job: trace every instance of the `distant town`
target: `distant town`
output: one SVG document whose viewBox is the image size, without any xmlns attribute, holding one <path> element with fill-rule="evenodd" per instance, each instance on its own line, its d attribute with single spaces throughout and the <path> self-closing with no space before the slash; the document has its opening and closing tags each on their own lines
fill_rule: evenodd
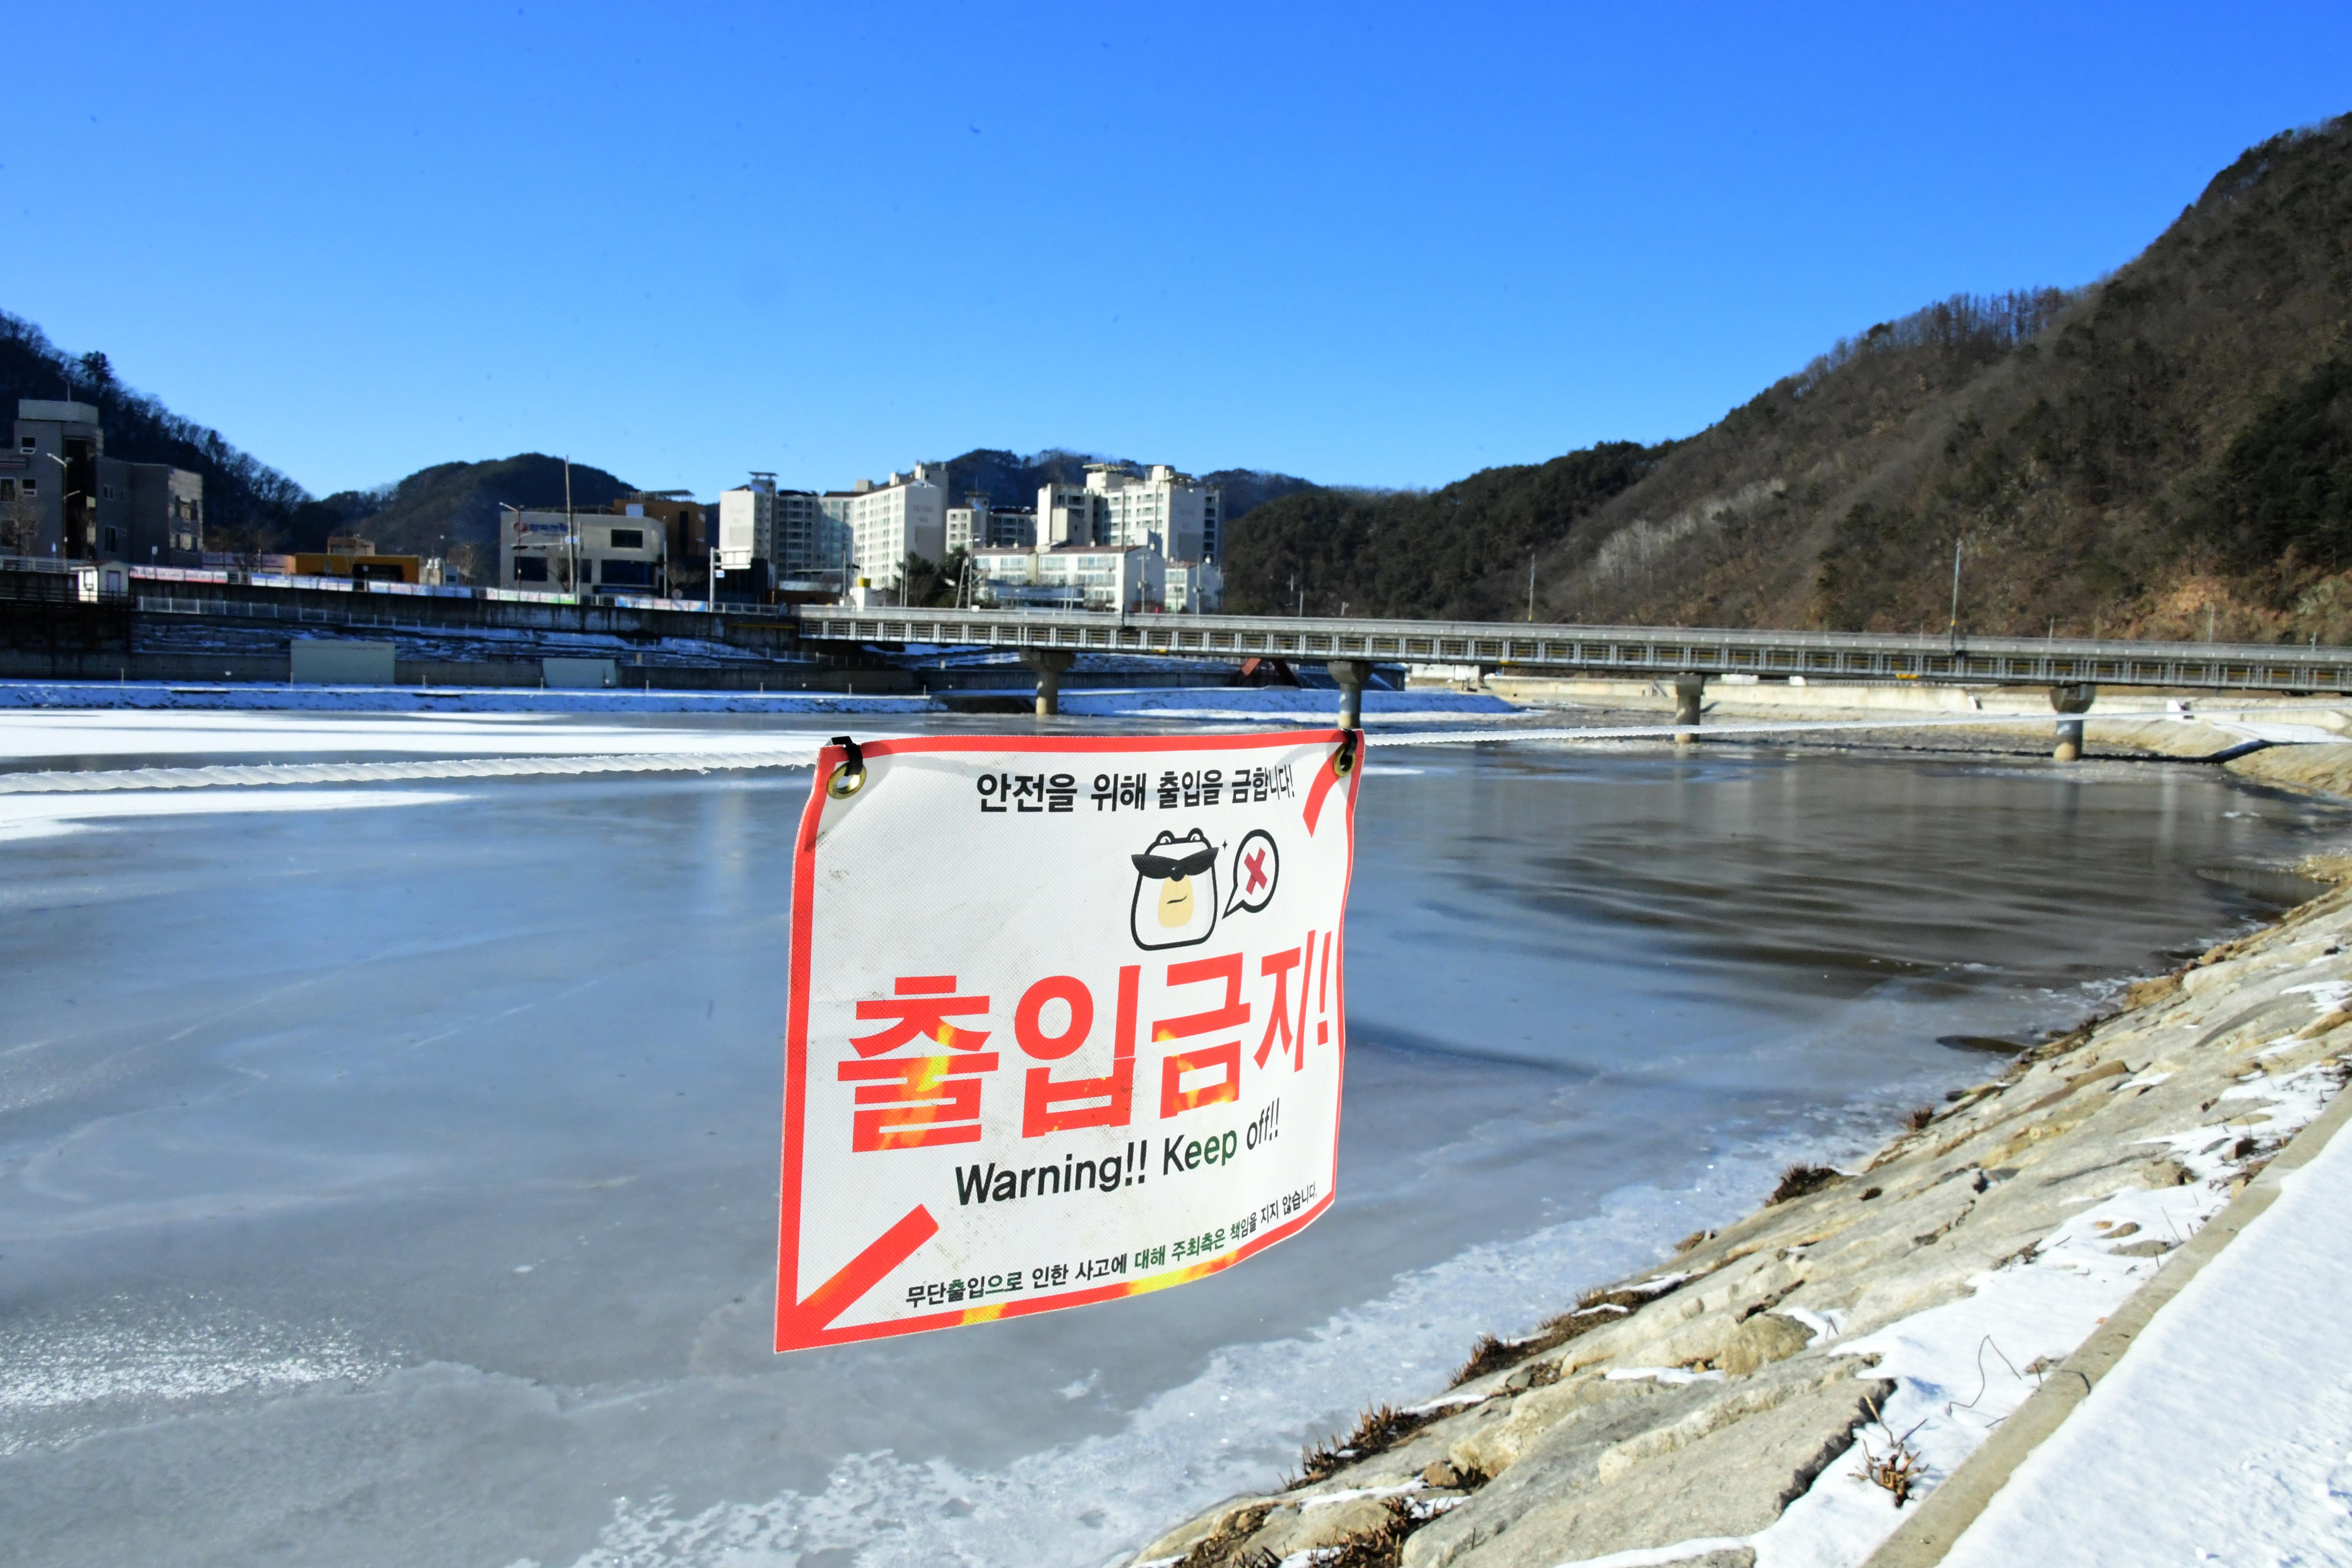
<svg viewBox="0 0 2352 1568">
<path fill-rule="evenodd" d="M 1221 608 L 1223 493 L 1165 465 L 1087 464 L 1082 483 L 1042 485 L 1034 507 L 999 508 L 983 493 L 950 494 L 946 464 L 928 462 L 826 492 L 779 488 L 773 471 L 757 470 L 710 505 L 682 490 L 630 491 L 598 510 L 500 507 L 496 581 L 478 585 L 502 594 L 678 603 L 898 605 L 914 573 L 947 573 L 958 605 L 1203 614 Z M 19 400 L 11 449 L 0 458 L 0 556 L 115 580 L 135 571 L 223 571 L 427 586 L 460 585 L 442 557 L 382 553 L 356 532 L 330 537 L 323 552 L 256 554 L 207 548 L 202 475 L 168 465 L 107 458 L 100 408 L 81 401 Z"/>
</svg>

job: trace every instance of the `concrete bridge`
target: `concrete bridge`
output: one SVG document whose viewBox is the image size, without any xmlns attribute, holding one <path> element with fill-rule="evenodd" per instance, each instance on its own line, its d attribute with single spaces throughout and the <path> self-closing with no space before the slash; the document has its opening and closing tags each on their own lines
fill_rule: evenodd
<svg viewBox="0 0 2352 1568">
<path fill-rule="evenodd" d="M 1079 652 L 1233 659 L 1258 657 L 1327 666 L 1341 690 L 1343 720 L 1352 727 L 1370 664 L 1386 661 L 1450 663 L 1528 674 L 1647 676 L 1675 683 L 1680 724 L 1696 725 L 1705 681 L 1718 675 L 2047 687 L 2060 721 L 2060 755 L 2080 748 L 2081 722 L 2100 686 L 2299 693 L 2352 691 L 2352 648 L 2285 646 L 1755 630 L 1330 618 L 806 606 L 799 612 L 802 644 L 916 644 L 1019 650 L 1035 672 L 1038 713 L 1056 711 L 1060 674 Z"/>
</svg>

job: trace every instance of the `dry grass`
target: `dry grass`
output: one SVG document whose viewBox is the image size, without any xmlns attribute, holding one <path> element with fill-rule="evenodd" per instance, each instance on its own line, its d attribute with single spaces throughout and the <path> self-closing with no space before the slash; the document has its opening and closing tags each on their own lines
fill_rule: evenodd
<svg viewBox="0 0 2352 1568">
<path fill-rule="evenodd" d="M 1934 1120 L 1937 1113 L 1936 1108 L 1931 1106 L 1914 1107 L 1906 1115 L 1906 1123 L 1912 1131 L 1924 1131 Z"/>
<path fill-rule="evenodd" d="M 1399 1568 L 1407 1538 L 1425 1521 L 1403 1498 L 1391 1498 L 1386 1502 L 1387 1516 L 1380 1524 L 1351 1534 L 1331 1547 L 1316 1552 L 1311 1557 L 1317 1568 Z"/>
<path fill-rule="evenodd" d="M 1639 1285 L 1600 1288 L 1584 1292 L 1572 1309 L 1546 1321 L 1529 1336 L 1509 1342 L 1486 1333 L 1474 1342 L 1469 1359 L 1454 1372 L 1448 1387 L 1454 1387 L 1532 1358 L 1605 1325 L 1675 1289 L 1681 1281 L 1662 1285 Z M 1539 1375 L 1540 1384 L 1554 1381 L 1559 1374 L 1557 1367 L 1548 1367 L 1549 1376 Z"/>
<path fill-rule="evenodd" d="M 1795 1200 L 1829 1187 L 1842 1179 L 1842 1173 L 1831 1166 L 1800 1164 L 1790 1164 L 1783 1171 L 1779 1184 L 1767 1201 L 1770 1205 L 1777 1205 Z"/>
<path fill-rule="evenodd" d="M 1517 1342 L 1504 1341 L 1489 1333 L 1481 1335 L 1473 1344 L 1469 1357 L 1453 1374 L 1448 1386 L 1454 1387 L 1514 1363 L 1518 1359 L 1530 1352 Z"/>
<path fill-rule="evenodd" d="M 1244 1544 L 1263 1525 L 1273 1510 L 1272 1505 L 1261 1504 L 1244 1508 L 1228 1516 L 1187 1552 L 1175 1568 L 1265 1568 L 1276 1561 L 1272 1554 L 1262 1551 L 1244 1552 Z"/>
<path fill-rule="evenodd" d="M 1921 1456 L 1911 1447 L 1909 1439 L 1919 1428 L 1916 1426 L 1901 1436 L 1893 1437 L 1890 1451 L 1883 1457 L 1874 1452 L 1865 1438 L 1860 1441 L 1864 1458 L 1862 1468 L 1854 1473 L 1857 1479 L 1865 1479 L 1893 1494 L 1895 1508 L 1902 1508 L 1909 1500 L 1921 1466 Z M 1883 1426 L 1884 1419 L 1875 1402 L 1865 1399 L 1874 1419 Z"/>
<path fill-rule="evenodd" d="M 1405 1411 L 1386 1403 L 1363 1410 L 1353 1432 L 1343 1440 L 1336 1436 L 1307 1447 L 1301 1451 L 1301 1475 L 1291 1484 L 1295 1487 L 1322 1480 L 1354 1461 L 1385 1450 L 1446 1412 Z"/>
</svg>

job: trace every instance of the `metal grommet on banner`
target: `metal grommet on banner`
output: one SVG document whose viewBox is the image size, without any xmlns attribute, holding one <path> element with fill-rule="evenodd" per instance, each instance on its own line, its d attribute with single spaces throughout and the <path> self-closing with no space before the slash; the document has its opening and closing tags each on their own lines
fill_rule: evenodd
<svg viewBox="0 0 2352 1568">
<path fill-rule="evenodd" d="M 1335 776 L 1344 777 L 1351 772 L 1355 764 L 1360 731 L 1350 730 L 1344 732 L 1339 749 L 1334 756 L 1331 763 Z"/>
<path fill-rule="evenodd" d="M 836 799 L 845 799 L 856 794 L 866 780 L 866 765 L 860 746 L 850 736 L 833 737 L 830 743 L 842 749 L 845 754 L 844 763 L 835 770 L 826 785 L 828 795 Z"/>
</svg>

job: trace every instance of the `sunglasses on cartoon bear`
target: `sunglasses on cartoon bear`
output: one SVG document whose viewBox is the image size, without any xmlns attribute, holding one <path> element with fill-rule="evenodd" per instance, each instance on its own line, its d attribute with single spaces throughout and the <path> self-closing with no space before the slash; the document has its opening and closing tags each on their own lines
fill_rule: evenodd
<svg viewBox="0 0 2352 1568">
<path fill-rule="evenodd" d="M 1207 871 L 1212 866 L 1218 851 L 1213 847 L 1207 847 L 1180 857 L 1171 857 L 1150 851 L 1131 856 L 1132 863 L 1142 876 L 1151 879 L 1188 879 Z"/>
</svg>

